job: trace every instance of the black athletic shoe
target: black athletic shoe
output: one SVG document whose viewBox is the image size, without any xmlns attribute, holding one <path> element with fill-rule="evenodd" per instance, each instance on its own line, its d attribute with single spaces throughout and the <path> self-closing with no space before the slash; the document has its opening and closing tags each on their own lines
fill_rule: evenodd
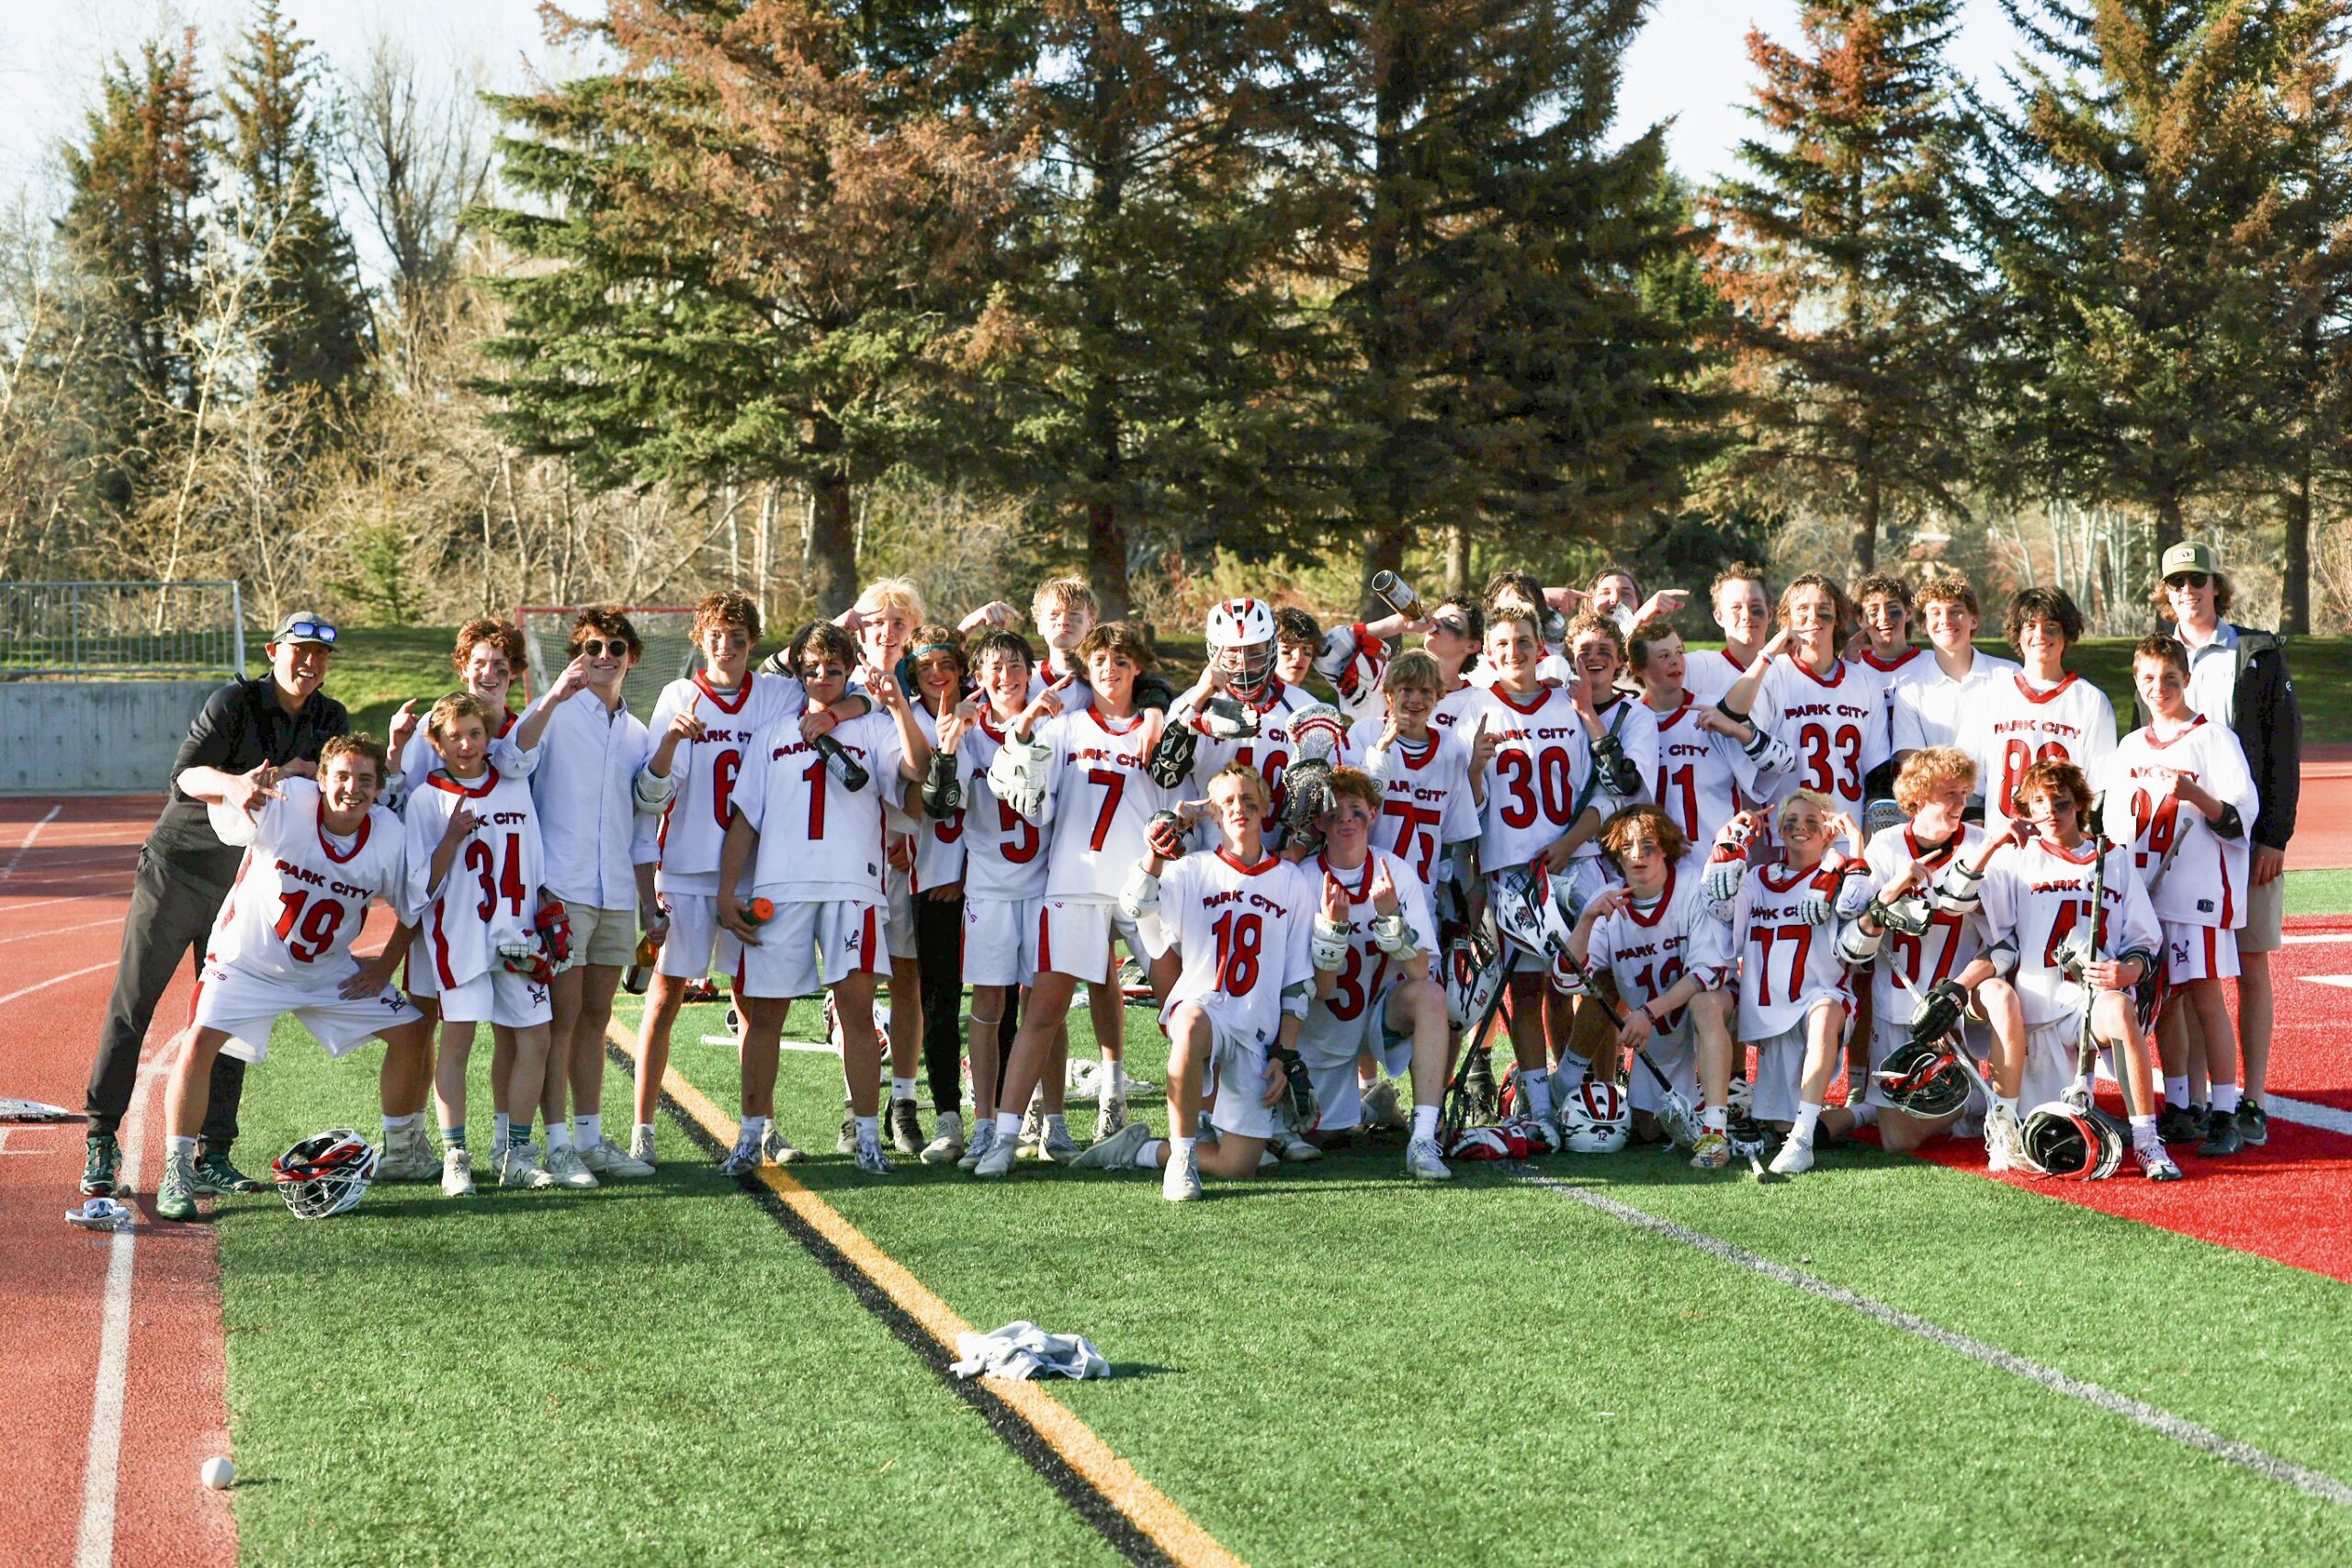
<svg viewBox="0 0 2352 1568">
<path fill-rule="evenodd" d="M 2207 1135 L 2195 1151 L 2202 1158 L 2226 1157 L 2241 1151 L 2245 1145 L 2235 1114 L 2213 1114 L 2210 1119 Z"/>
<path fill-rule="evenodd" d="M 893 1100 L 889 1107 L 888 1121 L 890 1138 L 899 1152 L 920 1157 L 926 1141 L 922 1132 L 915 1102 L 910 1100 Z"/>
<path fill-rule="evenodd" d="M 85 1170 L 80 1180 L 80 1190 L 84 1195 L 98 1196 L 112 1195 L 117 1190 L 120 1160 L 120 1147 L 114 1134 L 97 1134 L 87 1137 Z"/>
<path fill-rule="evenodd" d="M 245 1176 L 232 1165 L 225 1153 L 200 1154 L 195 1163 L 197 1181 L 196 1190 L 199 1195 L 243 1194 L 257 1193 L 267 1190 L 268 1184 Z"/>
<path fill-rule="evenodd" d="M 2182 1107 L 2166 1104 L 2159 1113 L 2158 1131 L 2161 1140 L 2167 1144 L 2196 1142 L 2203 1138 L 2206 1129 L 2192 1107 Z"/>
<path fill-rule="evenodd" d="M 2242 1100 L 2235 1116 L 2238 1133 L 2243 1144 L 2249 1146 L 2259 1146 L 2267 1143 L 2267 1113 L 2259 1103 L 2252 1100 Z"/>
</svg>

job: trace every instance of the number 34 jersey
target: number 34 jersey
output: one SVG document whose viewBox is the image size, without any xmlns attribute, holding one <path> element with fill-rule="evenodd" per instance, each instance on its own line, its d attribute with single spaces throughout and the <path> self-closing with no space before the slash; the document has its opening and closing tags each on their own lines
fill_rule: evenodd
<svg viewBox="0 0 2352 1568">
<path fill-rule="evenodd" d="M 400 819 L 383 807 L 372 807 L 353 835 L 336 840 L 324 831 L 322 792 L 313 781 L 291 777 L 278 784 L 283 797 L 269 800 L 232 842 L 245 841 L 246 852 L 232 892 L 216 918 L 207 946 L 206 962 L 301 986 L 341 981 L 347 972 L 350 945 L 362 929 L 369 901 L 379 897 L 397 908 L 406 891 L 405 841 Z"/>
<path fill-rule="evenodd" d="M 1160 918 L 1182 956 L 1182 970 L 1170 991 L 1170 1001 L 1201 1004 L 1239 1040 L 1272 1043 L 1280 1028 L 1283 989 L 1293 984 L 1314 984 L 1311 936 L 1317 882 L 1306 870 L 1270 853 L 1255 864 L 1245 864 L 1222 847 L 1212 852 L 1195 852 L 1165 866 L 1161 879 Z"/>
<path fill-rule="evenodd" d="M 475 781 L 460 782 L 438 769 L 411 794 L 404 811 L 408 883 L 403 917 L 421 927 L 418 937 L 442 991 L 452 990 L 492 968 L 499 946 L 529 942 L 544 874 L 542 844 L 537 807 L 527 778 L 505 775 L 492 768 Z M 451 818 L 463 807 L 478 819 L 458 850 L 439 887 L 431 885 L 431 861 Z"/>
</svg>

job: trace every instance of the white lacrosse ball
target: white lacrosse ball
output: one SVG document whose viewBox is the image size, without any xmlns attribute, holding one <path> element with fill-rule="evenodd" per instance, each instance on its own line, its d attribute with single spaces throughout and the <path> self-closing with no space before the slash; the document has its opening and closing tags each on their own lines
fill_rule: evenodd
<svg viewBox="0 0 2352 1568">
<path fill-rule="evenodd" d="M 224 1457 L 213 1457 L 203 1461 L 198 1472 L 204 1486 L 215 1490 L 225 1490 L 231 1486 L 234 1478 L 234 1468 L 232 1461 Z"/>
</svg>

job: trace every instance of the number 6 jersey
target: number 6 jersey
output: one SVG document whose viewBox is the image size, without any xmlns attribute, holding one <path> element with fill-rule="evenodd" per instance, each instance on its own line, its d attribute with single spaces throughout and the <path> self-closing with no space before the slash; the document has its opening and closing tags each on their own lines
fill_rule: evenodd
<svg viewBox="0 0 2352 1568">
<path fill-rule="evenodd" d="M 268 800 L 236 839 L 248 845 L 232 890 L 216 918 L 207 946 L 205 961 L 304 987 L 345 977 L 350 944 L 362 929 L 370 899 L 379 897 L 397 909 L 406 892 L 404 837 L 399 818 L 383 807 L 373 807 L 353 835 L 340 840 L 328 836 L 323 825 L 323 803 L 319 786 L 309 779 L 288 778 L 280 783 L 281 798 Z M 229 814 L 215 810 L 216 825 Z"/>
</svg>

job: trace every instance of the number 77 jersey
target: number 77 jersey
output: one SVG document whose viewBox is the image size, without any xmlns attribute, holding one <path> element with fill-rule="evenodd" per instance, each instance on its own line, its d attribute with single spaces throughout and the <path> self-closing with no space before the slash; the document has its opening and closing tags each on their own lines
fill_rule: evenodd
<svg viewBox="0 0 2352 1568">
<path fill-rule="evenodd" d="M 1855 1005 L 1843 964 L 1837 955 L 1835 921 L 1814 924 L 1804 921 L 1799 908 L 1815 873 L 1775 863 L 1751 867 L 1742 880 L 1731 909 L 1732 956 L 1739 966 L 1738 1040 L 1750 1043 L 1765 1041 L 1802 1026 L 1814 1009 L 1824 1001 L 1837 1001 L 1851 1015 Z"/>
</svg>

